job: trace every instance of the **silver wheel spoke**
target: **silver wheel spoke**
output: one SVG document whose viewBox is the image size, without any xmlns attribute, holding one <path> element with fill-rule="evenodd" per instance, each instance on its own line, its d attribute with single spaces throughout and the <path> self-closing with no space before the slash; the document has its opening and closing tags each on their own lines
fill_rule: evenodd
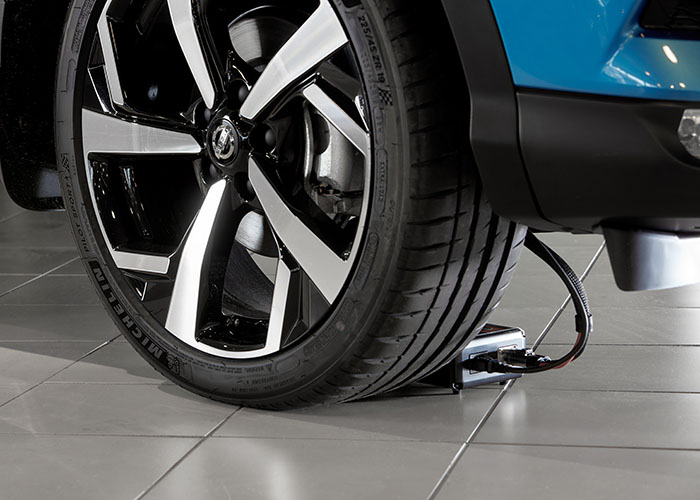
<svg viewBox="0 0 700 500">
<path fill-rule="evenodd" d="M 211 246 L 213 233 L 221 211 L 226 205 L 228 189 L 228 181 L 222 180 L 213 185 L 210 189 L 198 214 L 188 233 L 182 250 L 165 327 L 169 331 L 178 338 L 193 346 L 199 325 L 199 314 L 204 305 L 209 293 L 208 285 L 209 281 L 207 261 L 208 252 Z"/>
<path fill-rule="evenodd" d="M 98 21 L 98 32 L 104 60 L 104 68 L 111 99 L 114 104 L 124 106 L 124 96 L 123 91 L 118 73 L 112 33 L 107 15 L 108 10 L 112 2 L 108 1 L 103 10 Z"/>
<path fill-rule="evenodd" d="M 82 113 L 84 159 L 89 181 L 89 187 L 94 209 L 99 214 L 90 160 L 90 154 L 183 154 L 192 155 L 201 153 L 201 146 L 191 135 L 179 132 L 147 126 L 127 121 L 111 116 L 84 109 Z M 108 240 L 102 219 L 98 215 L 98 222 L 106 240 L 110 253 L 118 268 L 123 270 L 153 274 L 166 274 L 170 267 L 170 257 L 135 253 L 117 250 Z"/>
<path fill-rule="evenodd" d="M 249 179 L 272 227 L 285 247 L 299 264 L 329 303 L 332 303 L 339 294 L 350 270 L 350 263 L 340 257 L 330 248 L 300 219 L 292 212 L 255 160 L 251 157 L 249 165 Z"/>
<path fill-rule="evenodd" d="M 170 266 L 171 257 L 144 254 L 113 250 L 112 255 L 117 267 L 121 270 L 160 275 L 166 275 Z"/>
<path fill-rule="evenodd" d="M 193 9 L 193 0 L 168 0 L 169 9 L 175 33 L 198 88 L 207 107 L 213 110 L 216 100 L 216 89 L 197 31 Z"/>
<path fill-rule="evenodd" d="M 321 0 L 320 6 L 297 31 L 272 59 L 252 89 L 241 109 L 241 116 L 246 119 L 254 121 L 260 114 L 277 96 L 315 68 L 348 42 L 345 32 L 337 16 L 328 0 Z"/>
<path fill-rule="evenodd" d="M 285 321 L 290 312 L 288 309 L 288 305 L 291 288 L 294 286 L 293 272 L 286 264 L 283 258 L 280 258 L 277 268 L 268 330 L 265 347 L 265 351 L 272 353 L 280 350 L 284 333 L 287 331 L 288 321 Z"/>
<path fill-rule="evenodd" d="M 316 109 L 320 113 L 345 137 L 367 158 L 370 153 L 370 135 L 358 124 L 336 103 L 317 85 L 313 84 L 306 88 L 303 93 L 307 99 Z"/>
<path fill-rule="evenodd" d="M 82 113 L 83 129 L 83 146 L 86 155 L 93 153 L 146 154 L 200 154 L 202 147 L 191 134 L 149 126 L 120 119 L 113 116 L 103 114 L 84 109 Z"/>
</svg>

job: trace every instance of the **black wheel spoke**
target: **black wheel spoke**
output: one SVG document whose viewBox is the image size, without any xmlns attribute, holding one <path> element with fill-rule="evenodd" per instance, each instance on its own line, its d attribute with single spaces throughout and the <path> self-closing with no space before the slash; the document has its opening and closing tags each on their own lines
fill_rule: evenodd
<svg viewBox="0 0 700 500">
<path fill-rule="evenodd" d="M 223 72 L 218 63 L 219 59 L 213 48 L 213 44 L 206 25 L 206 20 L 201 11 L 199 1 L 187 0 L 167 0 L 174 29 L 183 53 L 206 106 L 213 110 L 222 97 L 223 93 Z"/>
<path fill-rule="evenodd" d="M 112 1 L 107 1 L 98 21 L 98 32 L 104 63 L 104 75 L 111 101 L 114 105 L 121 106 L 125 104 L 123 91 L 117 67 L 117 62 L 113 40 L 113 34 L 111 26 L 111 21 L 109 17 L 109 11 Z"/>
</svg>

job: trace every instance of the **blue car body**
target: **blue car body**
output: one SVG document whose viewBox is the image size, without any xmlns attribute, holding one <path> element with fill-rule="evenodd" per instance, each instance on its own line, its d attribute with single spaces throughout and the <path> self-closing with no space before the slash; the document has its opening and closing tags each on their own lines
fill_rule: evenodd
<svg viewBox="0 0 700 500">
<path fill-rule="evenodd" d="M 670 36 L 666 33 L 654 33 L 640 27 L 639 19 L 647 2 L 643 0 L 490 0 L 505 48 L 515 85 L 521 87 L 635 98 L 688 101 L 700 101 L 700 41 Z"/>
</svg>

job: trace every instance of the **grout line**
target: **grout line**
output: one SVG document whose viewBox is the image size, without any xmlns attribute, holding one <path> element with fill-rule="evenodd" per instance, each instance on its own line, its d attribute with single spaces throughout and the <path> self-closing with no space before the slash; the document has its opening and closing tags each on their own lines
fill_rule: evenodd
<svg viewBox="0 0 700 500">
<path fill-rule="evenodd" d="M 98 306 L 104 308 L 101 304 L 97 302 L 93 303 L 86 303 L 82 304 L 78 303 L 73 303 L 48 302 L 44 303 L 25 303 L 21 304 L 7 303 L 0 303 L 0 307 L 8 306 L 43 307 L 83 307 Z M 99 296 L 95 295 L 95 299 L 99 300 Z M 63 276 L 57 275 L 52 275 L 59 278 Z M 97 290 L 94 291 L 97 293 Z"/>
<path fill-rule="evenodd" d="M 632 343 L 595 343 L 589 342 L 587 346 L 612 347 L 627 347 L 625 348 L 634 347 L 646 348 L 663 347 L 700 347 L 700 344 L 680 343 L 660 343 L 654 344 Z M 544 344 L 550 346 L 567 346 L 571 344 L 567 343 L 553 342 Z"/>
<path fill-rule="evenodd" d="M 637 446 L 624 446 L 602 445 L 563 444 L 551 444 L 517 443 L 512 443 L 480 442 L 475 444 L 479 446 L 505 446 L 528 447 L 570 448 L 596 449 L 613 450 L 619 449 L 622 450 L 657 451 L 667 451 L 700 452 L 700 448 L 657 447 Z"/>
<path fill-rule="evenodd" d="M 98 308 L 103 310 L 106 308 L 100 303 L 86 304 L 72 303 L 64 304 L 60 303 L 56 304 L 45 304 L 11 303 L 0 303 L 0 308 L 11 307 L 15 308 L 30 307 L 51 306 L 70 307 L 93 308 Z M 54 275 L 57 276 L 62 276 L 60 275 Z"/>
<path fill-rule="evenodd" d="M 352 437 L 344 438 L 289 437 L 284 437 L 258 436 L 252 435 L 250 436 L 210 436 L 209 439 L 224 441 L 249 440 L 272 441 L 303 441 L 337 443 L 338 442 L 379 443 L 400 444 L 406 443 L 417 444 L 441 444 L 454 445 L 458 444 L 453 441 L 414 439 L 394 439 L 356 438 Z M 82 433 L 62 433 L 40 432 L 0 432 L 0 436 L 4 437 L 8 436 L 71 437 L 114 437 L 137 438 L 174 439 L 195 439 L 200 440 L 204 437 L 200 435 L 138 434 Z"/>
<path fill-rule="evenodd" d="M 202 435 L 172 435 L 164 434 L 160 435 L 154 434 L 119 434 L 101 433 L 97 434 L 87 433 L 76 433 L 40 432 L 27 431 L 25 432 L 0 432 L 0 436 L 6 437 L 5 436 L 58 437 L 87 437 L 91 438 L 96 437 L 113 437 L 136 438 L 172 439 L 201 439 Z"/>
<path fill-rule="evenodd" d="M 180 387 L 173 382 L 168 382 L 167 380 L 148 382 L 81 382 L 61 380 L 48 380 L 43 384 L 56 386 L 63 385 L 83 386 L 88 385 L 93 387 L 109 385 L 132 387 Z M 0 434 L 2 434 L 1 430 Z"/>
<path fill-rule="evenodd" d="M 510 379 L 503 388 L 482 417 L 466 440 L 461 446 L 429 495 L 427 500 L 434 500 L 437 496 L 450 475 L 477 435 L 486 423 L 488 419 L 493 413 L 498 405 L 503 399 L 509 390 L 514 384 L 515 379 Z"/>
<path fill-rule="evenodd" d="M 681 395 L 700 395 L 700 392 L 696 391 L 674 391 L 652 390 L 626 389 L 578 389 L 560 388 L 544 387 L 540 388 L 536 387 L 526 387 L 521 390 L 528 391 L 557 392 L 582 392 L 605 393 L 609 394 L 613 393 L 624 394 L 658 394 Z"/>
<path fill-rule="evenodd" d="M 53 344 L 76 343 L 74 344 L 83 343 L 93 343 L 97 340 L 102 340 L 100 339 L 91 339 L 93 340 L 85 339 L 27 339 L 29 340 L 21 339 L 2 339 L 0 342 L 0 347 L 6 344 L 10 345 L 15 344 L 34 344 L 38 343 L 47 344 Z M 106 339 L 107 341 L 112 339 Z"/>
<path fill-rule="evenodd" d="M 25 213 L 27 212 L 25 211 L 21 211 L 14 214 L 7 216 L 3 217 L 5 218 L 0 218 L 0 223 L 1 223 L 5 222 Z"/>
<path fill-rule="evenodd" d="M 15 291 L 40 279 L 47 276 L 52 273 L 80 259 L 79 257 L 75 257 L 70 260 L 56 267 L 25 282 L 5 292 L 0 294 L 0 298 L 4 297 Z"/>
<path fill-rule="evenodd" d="M 56 381 L 50 380 L 45 381 L 44 384 L 55 386 L 65 385 L 70 386 L 130 386 L 161 387 L 165 386 L 172 387 L 178 387 L 177 384 L 164 380 L 160 381 L 146 382 L 98 382 L 76 381 L 66 381 L 60 380 Z"/>
<path fill-rule="evenodd" d="M 33 385 L 24 391 L 1 404 L 0 403 L 0 408 L 1 408 L 16 400 L 44 383 L 48 381 L 55 376 L 61 373 L 99 350 L 115 341 L 117 339 L 121 337 L 121 333 L 119 335 L 110 340 L 105 342 L 91 350 L 60 370 L 54 373 L 45 379 Z"/>
<path fill-rule="evenodd" d="M 50 251 L 48 252 L 59 251 L 61 252 L 66 251 L 71 251 L 76 252 L 76 246 L 49 246 L 33 245 L 19 244 L 16 246 L 11 246 L 6 242 L 2 242 L 0 245 L 0 250 L 5 251 Z"/>
<path fill-rule="evenodd" d="M 171 472 L 177 467 L 197 449 L 205 442 L 229 420 L 243 408 L 239 407 L 234 410 L 220 422 L 217 424 L 178 460 L 172 465 L 151 484 L 146 489 L 136 496 L 134 500 L 140 500 L 151 491 Z"/>
<path fill-rule="evenodd" d="M 428 496 L 427 500 L 435 500 L 440 491 L 460 460 L 505 396 L 518 379 L 508 379 L 508 381 L 462 445 Z M 567 298 L 555 313 L 533 345 L 532 350 L 535 350 L 545 338 L 551 329 L 561 316 L 571 300 L 571 296 L 567 296 Z M 582 282 L 586 279 L 598 261 L 606 246 L 605 240 L 600 246 L 580 278 Z"/>
</svg>

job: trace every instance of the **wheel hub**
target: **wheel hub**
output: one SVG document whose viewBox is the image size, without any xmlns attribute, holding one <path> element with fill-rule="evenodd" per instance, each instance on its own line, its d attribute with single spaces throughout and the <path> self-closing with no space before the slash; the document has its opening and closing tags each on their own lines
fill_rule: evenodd
<svg viewBox="0 0 700 500">
<path fill-rule="evenodd" d="M 243 145 L 243 139 L 237 127 L 227 114 L 214 119 L 209 127 L 207 135 L 207 150 L 212 161 L 218 166 L 222 168 L 231 167 L 239 156 Z"/>
</svg>

